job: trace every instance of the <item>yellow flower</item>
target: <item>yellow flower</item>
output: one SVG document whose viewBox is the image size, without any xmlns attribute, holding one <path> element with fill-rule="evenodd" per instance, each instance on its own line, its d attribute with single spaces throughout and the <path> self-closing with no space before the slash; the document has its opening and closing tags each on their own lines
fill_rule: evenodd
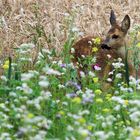
<svg viewBox="0 0 140 140">
<path fill-rule="evenodd" d="M 30 113 L 28 113 L 27 117 L 29 118 L 33 118 L 34 116 L 34 114 Z"/>
<path fill-rule="evenodd" d="M 97 98 L 96 101 L 98 103 L 103 103 L 103 100 L 101 98 Z"/>
<path fill-rule="evenodd" d="M 134 129 L 132 133 L 134 137 L 135 136 L 140 136 L 140 129 L 136 128 L 138 129 Z"/>
<path fill-rule="evenodd" d="M 126 123 L 129 125 L 132 123 L 128 120 L 126 120 Z"/>
<path fill-rule="evenodd" d="M 0 107 L 2 107 L 6 105 L 4 103 L 0 103 Z"/>
<path fill-rule="evenodd" d="M 92 125 L 88 125 L 87 128 L 90 132 L 91 131 L 93 127 Z"/>
<path fill-rule="evenodd" d="M 140 37 L 140 30 L 137 34 L 137 38 L 139 41 Z"/>
<path fill-rule="evenodd" d="M 99 45 L 101 43 L 101 39 L 98 37 L 94 39 L 91 40 L 97 45 Z"/>
<path fill-rule="evenodd" d="M 99 79 L 98 77 L 94 77 L 93 79 L 94 83 L 97 83 Z"/>
<path fill-rule="evenodd" d="M 8 69 L 9 67 L 9 60 L 8 60 L 6 61 L 5 62 L 3 66 L 2 65 L 3 69 Z"/>
<path fill-rule="evenodd" d="M 122 121 L 120 121 L 119 124 L 122 125 L 125 123 Z"/>
<path fill-rule="evenodd" d="M 99 89 L 96 89 L 98 90 L 95 90 L 95 94 L 101 95 L 100 94 L 103 92 Z"/>
<path fill-rule="evenodd" d="M 109 102 L 111 99 L 111 97 L 105 97 Z"/>
<path fill-rule="evenodd" d="M 5 63 L 5 65 L 9 65 L 9 60 L 6 60 Z"/>
<path fill-rule="evenodd" d="M 112 95 L 111 94 L 107 94 L 106 97 L 111 97 Z"/>
<path fill-rule="evenodd" d="M 101 111 L 108 113 L 109 111 L 110 113 L 110 109 L 106 108 Z"/>
<path fill-rule="evenodd" d="M 6 65 L 6 64 L 2 66 L 4 68 L 2 69 L 6 69 L 5 70 L 9 68 L 9 65 Z"/>
<path fill-rule="evenodd" d="M 92 50 L 92 52 L 97 52 L 98 50 L 98 48 L 97 47 L 93 47 Z"/>
<path fill-rule="evenodd" d="M 81 102 L 81 98 L 80 97 L 76 97 L 71 101 L 78 104 L 82 103 Z"/>
<path fill-rule="evenodd" d="M 111 100 L 111 96 L 113 96 L 111 94 L 107 94 L 105 98 L 108 100 Z"/>
<path fill-rule="evenodd" d="M 65 115 L 65 112 L 63 111 L 59 111 L 60 116 L 61 115 Z"/>
<path fill-rule="evenodd" d="M 124 104 L 127 106 L 129 103 L 129 101 L 128 100 L 124 100 Z"/>
<path fill-rule="evenodd" d="M 86 120 L 82 117 L 83 118 L 79 118 L 77 121 L 82 124 L 85 124 L 86 122 Z"/>
<path fill-rule="evenodd" d="M 140 48 L 140 42 L 138 43 L 137 43 L 136 47 Z"/>
</svg>

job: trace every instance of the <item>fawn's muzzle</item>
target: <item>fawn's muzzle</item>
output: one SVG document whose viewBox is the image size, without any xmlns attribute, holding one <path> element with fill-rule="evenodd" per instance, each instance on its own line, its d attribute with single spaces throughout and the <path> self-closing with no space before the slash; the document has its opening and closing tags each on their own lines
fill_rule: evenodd
<svg viewBox="0 0 140 140">
<path fill-rule="evenodd" d="M 110 50 L 112 48 L 110 47 L 106 44 L 101 44 L 101 48 L 104 49 Z"/>
</svg>

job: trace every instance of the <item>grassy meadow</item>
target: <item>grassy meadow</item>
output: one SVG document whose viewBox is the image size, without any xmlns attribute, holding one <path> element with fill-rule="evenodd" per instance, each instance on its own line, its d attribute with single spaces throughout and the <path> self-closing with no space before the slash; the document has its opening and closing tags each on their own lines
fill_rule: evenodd
<svg viewBox="0 0 140 140">
<path fill-rule="evenodd" d="M 140 63 L 140 0 L 129 0 L 109 0 L 58 0 L 2 0 L 0 3 L 0 140 L 140 140 L 140 79 L 138 79 L 138 71 Z M 126 13 L 131 17 L 131 27 L 128 34 L 131 44 L 126 48 L 126 52 L 131 50 L 133 54 L 131 58 L 126 58 L 132 61 L 136 72 L 136 77 L 129 75 L 129 69 L 127 66 L 127 60 L 125 64 L 120 57 L 112 63 L 113 70 L 108 75 L 105 80 L 113 84 L 103 91 L 103 84 L 98 76 L 99 68 L 92 70 L 92 65 L 96 65 L 96 56 L 85 57 L 83 63 L 88 65 L 87 73 L 81 72 L 81 81 L 77 80 L 77 70 L 71 60 L 72 56 L 69 51 L 74 51 L 72 46 L 76 41 L 82 37 L 90 35 L 96 36 L 95 40 L 98 45 L 99 41 L 99 37 L 104 37 L 110 27 L 109 18 L 111 8 L 115 11 L 118 21 L 122 20 Z M 110 57 L 107 62 L 109 63 Z"/>
</svg>

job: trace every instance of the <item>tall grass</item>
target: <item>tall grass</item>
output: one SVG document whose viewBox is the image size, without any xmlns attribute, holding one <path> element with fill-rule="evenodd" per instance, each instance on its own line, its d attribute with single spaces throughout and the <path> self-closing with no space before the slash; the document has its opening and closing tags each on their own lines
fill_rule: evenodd
<svg viewBox="0 0 140 140">
<path fill-rule="evenodd" d="M 132 140 L 139 139 L 140 135 L 140 126 L 139 122 L 140 118 L 140 113 L 139 109 L 140 105 L 140 80 L 132 76 L 125 82 L 123 74 L 126 68 L 129 73 L 129 69 L 124 67 L 124 64 L 120 58 L 114 60 L 113 67 L 114 80 L 106 77 L 110 82 L 114 82 L 113 86 L 109 87 L 106 91 L 102 91 L 102 82 L 98 77 L 98 71 L 91 69 L 91 65 L 96 59 L 93 60 L 92 55 L 84 59 L 83 64 L 89 64 L 86 73 L 82 72 L 80 84 L 77 80 L 77 71 L 71 60 L 70 50 L 74 41 L 84 33 L 88 33 L 93 28 L 94 34 L 106 31 L 105 26 L 107 25 L 105 16 L 104 11 L 108 13 L 110 12 L 108 5 L 104 4 L 104 1 L 87 1 L 82 2 L 78 0 L 76 1 L 35 1 L 21 1 L 21 5 L 16 1 L 7 0 L 0 3 L 2 7 L 1 12 L 1 22 L 0 27 L 2 31 L 0 40 L 1 48 L 1 67 L 3 71 L 1 75 L 0 88 L 0 139 L 5 140 L 5 139 L 12 140 L 18 139 L 35 140 L 55 139 L 74 140 L 80 139 L 83 140 L 87 139 L 112 140 Z M 127 10 L 133 11 L 131 14 L 136 15 L 135 12 L 140 8 L 136 6 L 140 1 L 134 1 L 137 2 L 130 7 L 131 1 L 123 1 L 125 2 L 119 1 L 115 1 L 116 7 L 112 0 L 111 6 L 117 9 L 119 15 L 123 10 L 117 7 L 120 4 L 125 4 Z M 139 52 L 137 50 L 139 47 L 139 38 L 134 39 L 131 35 L 132 45 L 128 51 L 133 50 L 134 54 Z M 136 56 L 132 55 L 135 68 L 140 64 L 136 62 Z M 136 30 L 131 32 L 138 37 L 139 31 L 137 28 Z M 104 24 L 93 24 L 99 22 Z M 137 7 L 135 11 L 133 6 Z M 126 77 L 128 78 L 128 72 Z M 129 87 L 127 85 L 129 81 Z"/>
</svg>

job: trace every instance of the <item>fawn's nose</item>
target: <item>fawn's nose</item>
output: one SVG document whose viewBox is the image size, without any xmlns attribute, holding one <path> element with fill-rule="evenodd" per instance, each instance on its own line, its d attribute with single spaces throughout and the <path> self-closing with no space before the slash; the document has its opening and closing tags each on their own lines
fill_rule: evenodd
<svg viewBox="0 0 140 140">
<path fill-rule="evenodd" d="M 112 48 L 110 47 L 106 44 L 101 44 L 101 48 L 104 49 L 110 50 Z"/>
</svg>

